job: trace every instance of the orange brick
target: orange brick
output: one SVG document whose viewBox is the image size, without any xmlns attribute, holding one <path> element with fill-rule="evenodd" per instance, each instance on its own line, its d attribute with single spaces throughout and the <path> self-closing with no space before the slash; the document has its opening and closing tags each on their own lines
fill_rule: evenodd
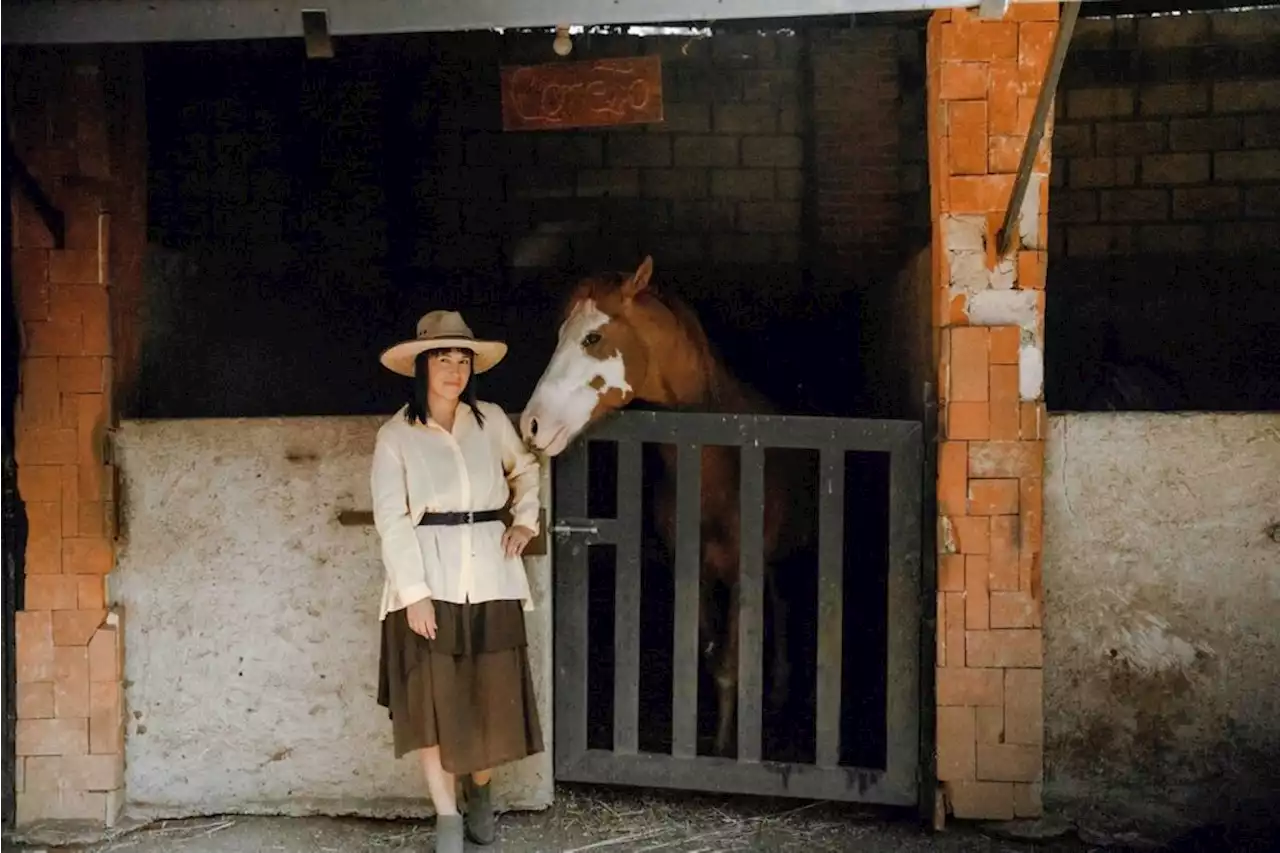
<svg viewBox="0 0 1280 853">
<path fill-rule="evenodd" d="M 995 175 L 976 176 L 960 175 L 949 178 L 948 183 L 950 198 L 950 211 L 956 213 L 977 213 L 1000 212 L 1004 210 L 1011 195 L 1013 175 Z"/>
<path fill-rule="evenodd" d="M 1014 817 L 1013 806 L 1013 784 L 1005 782 L 967 781 L 948 781 L 945 786 L 946 797 L 955 818 L 969 820 L 1010 820 Z"/>
<path fill-rule="evenodd" d="M 988 157 L 988 168 L 991 173 L 1016 173 L 1019 166 L 1026 141 L 1025 137 L 1013 136 L 993 136 L 989 138 Z"/>
<path fill-rule="evenodd" d="M 105 608 L 105 587 L 103 575 L 76 575 L 79 609 L 83 611 L 90 611 Z"/>
<path fill-rule="evenodd" d="M 18 682 L 23 683 L 54 680 L 52 621 L 51 612 L 28 609 L 15 613 L 15 645 Z"/>
<path fill-rule="evenodd" d="M 74 647 L 64 646 L 55 648 L 55 681 L 54 686 L 55 716 L 59 718 L 89 718 L 89 670 L 87 649 L 83 647 Z"/>
<path fill-rule="evenodd" d="M 937 704 L 941 706 L 1004 706 L 1004 670 L 994 669 L 947 668 L 937 670 Z"/>
<path fill-rule="evenodd" d="M 88 753 L 88 718 L 66 718 L 64 719 L 46 719 L 18 720 L 16 730 L 16 754 L 20 756 L 49 755 L 83 755 Z"/>
<path fill-rule="evenodd" d="M 99 357 L 68 357 L 59 359 L 59 388 L 64 393 L 88 394 L 101 392 L 103 388 L 103 359 Z"/>
<path fill-rule="evenodd" d="M 112 625 L 99 628 L 90 641 L 88 649 L 90 672 L 90 680 L 94 682 L 116 682 L 120 679 L 122 670 L 118 642 L 118 629 Z"/>
<path fill-rule="evenodd" d="M 81 323 L 75 319 L 64 320 L 60 319 L 52 319 L 47 321 L 34 321 L 23 324 L 26 335 L 26 354 L 32 356 L 57 356 L 71 353 L 78 354 L 83 347 L 83 331 Z"/>
<path fill-rule="evenodd" d="M 1003 706 L 997 705 L 995 706 L 982 706 L 975 708 L 975 731 L 977 744 L 995 744 L 1003 742 Z"/>
<path fill-rule="evenodd" d="M 60 500 L 60 466 L 42 465 L 26 465 L 18 467 L 17 476 L 19 493 L 26 503 L 39 502 L 52 502 Z"/>
<path fill-rule="evenodd" d="M 64 572 L 78 574 L 107 574 L 112 570 L 114 563 L 114 551 L 111 541 L 104 538 L 73 538 L 63 540 L 63 562 Z"/>
<path fill-rule="evenodd" d="M 987 631 L 966 631 L 966 665 L 972 667 L 1034 668 L 1042 666 L 1042 635 L 1039 629 L 995 629 Z"/>
<path fill-rule="evenodd" d="M 947 405 L 947 438 L 954 441 L 977 440 L 988 440 L 990 436 L 990 411 L 989 404 L 985 402 L 973 402 L 953 401 Z"/>
<path fill-rule="evenodd" d="M 974 779 L 976 771 L 975 717 L 973 708 L 960 706 L 944 706 L 937 709 L 937 772 L 939 780 L 945 781 Z"/>
<path fill-rule="evenodd" d="M 1059 17 L 1059 3 L 1046 3 L 1026 2 L 1026 0 L 1016 0 L 1010 4 L 1006 14 L 1006 19 L 1018 21 L 1057 21 Z"/>
<path fill-rule="evenodd" d="M 44 536 L 29 539 L 27 544 L 24 567 L 27 575 L 55 575 L 61 573 L 62 569 L 61 554 L 61 539 Z"/>
<path fill-rule="evenodd" d="M 77 469 L 73 466 L 61 466 L 61 475 L 62 533 L 64 537 L 71 537 L 79 535 L 79 514 L 78 509 L 79 497 Z"/>
<path fill-rule="evenodd" d="M 115 470 L 113 466 L 94 464 L 80 464 L 79 469 L 79 499 L 87 501 L 98 500 L 110 502 L 113 498 Z"/>
<path fill-rule="evenodd" d="M 965 555 L 965 600 L 966 606 L 965 625 L 967 630 L 986 630 L 989 626 L 988 558 L 984 555 Z"/>
<path fill-rule="evenodd" d="M 59 540 L 62 535 L 62 524 L 61 505 L 56 502 L 33 502 L 26 505 L 29 534 L 29 542 L 44 540 Z"/>
<path fill-rule="evenodd" d="M 1020 441 L 969 442 L 969 473 L 970 477 L 987 478 L 1040 477 L 1043 473 L 1044 455 L 1044 442 Z"/>
<path fill-rule="evenodd" d="M 950 518 L 951 531 L 956 547 L 956 552 L 964 554 L 988 554 L 990 549 L 990 530 L 989 519 L 984 517 L 968 517 L 958 516 Z"/>
<path fill-rule="evenodd" d="M 965 587 L 965 556 L 961 554 L 944 554 L 939 556 L 939 576 L 938 587 L 939 591 L 962 592 Z"/>
<path fill-rule="evenodd" d="M 1042 783 L 1036 783 L 1018 783 L 1013 785 L 1014 797 L 1014 809 L 1015 817 L 1022 818 L 1037 818 L 1043 815 L 1042 794 Z"/>
<path fill-rule="evenodd" d="M 74 578 L 67 575 L 32 575 L 25 578 L 25 604 L 31 610 L 73 610 L 77 608 L 77 586 Z"/>
<path fill-rule="evenodd" d="M 99 284 L 99 258 L 96 250 L 68 250 L 49 252 L 49 281 L 54 284 L 83 284 L 88 285 Z"/>
<path fill-rule="evenodd" d="M 996 61 L 989 66 L 988 113 L 990 133 L 996 136 L 1026 136 L 1017 132 L 1017 119 L 1018 99 L 1024 90 L 1016 61 Z"/>
<path fill-rule="evenodd" d="M 989 534 L 990 574 L 990 588 L 994 590 L 1015 590 L 1020 589 L 1018 534 L 1018 516 L 1012 515 L 991 516 Z"/>
<path fill-rule="evenodd" d="M 10 257 L 16 285 L 16 299 L 19 315 L 22 320 L 46 320 L 49 313 L 48 252 L 43 249 L 10 247 Z"/>
<path fill-rule="evenodd" d="M 76 535 L 91 538 L 107 536 L 106 513 L 106 505 L 100 502 L 80 502 L 72 506 L 76 513 Z"/>
<path fill-rule="evenodd" d="M 947 647 L 948 633 L 946 615 L 946 593 L 937 593 L 936 598 L 936 619 L 935 642 L 936 667 L 947 667 Z"/>
<path fill-rule="evenodd" d="M 964 514 L 968 457 L 967 446 L 963 442 L 943 441 L 939 447 L 939 480 L 938 489 L 939 511 L 946 515 Z"/>
<path fill-rule="evenodd" d="M 17 717 L 25 719 L 46 719 L 54 717 L 54 686 L 52 682 L 21 682 L 16 685 L 17 707 Z"/>
<path fill-rule="evenodd" d="M 986 175 L 988 153 L 986 101 L 974 100 L 949 102 L 946 106 L 948 115 L 949 172 L 954 175 Z"/>
<path fill-rule="evenodd" d="M 111 681 L 90 683 L 89 745 L 91 753 L 122 755 L 124 751 L 123 740 L 123 715 L 120 683 Z"/>
<path fill-rule="evenodd" d="M 1019 97 L 1017 101 L 1016 126 L 1013 132 L 1018 135 L 1028 135 L 1034 118 L 1034 114 L 1037 103 L 1037 97 L 1024 95 Z"/>
<path fill-rule="evenodd" d="M 64 355 L 105 356 L 110 354 L 110 310 L 107 290 L 100 286 L 70 285 L 57 285 L 51 289 L 51 310 L 53 318 L 61 322 L 78 323 L 81 331 L 80 349 L 59 353 Z"/>
<path fill-rule="evenodd" d="M 22 362 L 20 377 L 21 383 L 17 410 L 15 414 L 15 427 L 21 430 L 37 428 L 55 428 L 59 426 L 58 415 L 57 358 L 29 357 Z"/>
<path fill-rule="evenodd" d="M 1042 757 L 1040 748 L 1013 744 L 978 743 L 976 749 L 976 766 L 977 776 L 980 780 L 987 781 L 1038 782 L 1042 777 Z"/>
<path fill-rule="evenodd" d="M 1047 253 L 1039 251 L 1019 251 L 1017 262 L 1017 286 L 1022 289 L 1030 289 L 1043 290 L 1045 286 L 1047 261 Z"/>
<path fill-rule="evenodd" d="M 1020 552 L 1018 562 L 1019 590 L 1027 591 L 1038 601 L 1043 600 L 1041 585 L 1041 554 Z"/>
<path fill-rule="evenodd" d="M 1038 552 L 1042 550 L 1043 525 L 1043 479 L 1028 477 L 1020 480 L 1020 549 L 1026 552 Z"/>
<path fill-rule="evenodd" d="M 991 410 L 990 439 L 1001 441 L 1012 441 L 1019 439 L 1020 429 L 1019 372 L 1017 365 L 1001 364 L 993 364 L 990 369 L 990 384 Z"/>
<path fill-rule="evenodd" d="M 993 591 L 990 595 L 990 628 L 1029 628 L 1038 627 L 1040 623 L 1038 603 L 1033 599 L 1029 592 L 1019 591 Z"/>
<path fill-rule="evenodd" d="M 985 62 L 949 62 L 940 62 L 940 79 L 939 98 L 943 101 L 953 101 L 971 99 L 981 100 L 986 98 L 988 76 L 987 71 L 988 67 Z"/>
<path fill-rule="evenodd" d="M 64 786 L 56 791 L 33 791 L 18 795 L 16 799 L 16 821 L 18 825 L 26 825 L 44 821 L 58 821 L 79 822 L 95 825 L 101 825 L 108 822 L 108 801 L 113 795 L 102 792 L 78 791 Z M 111 812 L 111 822 L 114 822 L 117 812 Z"/>
<path fill-rule="evenodd" d="M 113 791 L 123 786 L 123 763 L 114 755 L 80 755 L 76 756 L 33 756 L 27 760 L 28 791 L 56 791 L 63 788 L 79 791 Z"/>
<path fill-rule="evenodd" d="M 965 630 L 964 626 L 965 612 L 964 593 L 944 593 L 945 599 L 945 630 L 946 646 L 945 667 L 965 667 Z"/>
<path fill-rule="evenodd" d="M 102 465 L 102 440 L 107 418 L 104 394 L 80 394 L 76 396 L 77 412 L 77 427 L 79 439 L 80 457 L 79 461 L 83 464 Z"/>
<path fill-rule="evenodd" d="M 987 62 L 998 59 L 1016 59 L 1018 52 L 1018 23 L 1002 21 L 979 22 L 957 21 L 942 30 L 941 58 L 948 61 L 962 61 Z"/>
<path fill-rule="evenodd" d="M 1045 420 L 1044 413 L 1044 404 L 1040 402 L 1021 402 L 1020 407 L 1020 435 L 1023 440 L 1040 441 L 1046 438 L 1044 427 Z"/>
<path fill-rule="evenodd" d="M 1019 481 L 1012 479 L 975 479 L 969 481 L 968 515 L 1001 515 L 1018 513 Z"/>
<path fill-rule="evenodd" d="M 1041 745 L 1044 739 L 1043 691 L 1043 671 L 1039 669 L 1010 669 L 1005 671 L 1005 742 L 1014 744 Z"/>
<path fill-rule="evenodd" d="M 104 609 L 88 610 L 79 609 L 77 610 L 54 611 L 52 619 L 53 627 L 53 641 L 56 646 L 85 647 L 105 619 L 106 614 Z"/>
<path fill-rule="evenodd" d="M 959 327 L 951 329 L 949 354 L 951 368 L 949 400 L 953 402 L 986 402 L 989 398 L 989 330 L 983 327 Z"/>
<path fill-rule="evenodd" d="M 1042 77 L 1045 70 L 1048 66 L 1058 26 L 1055 22 L 1028 21 L 1021 24 L 1018 29 L 1018 63 L 1025 74 Z"/>
<path fill-rule="evenodd" d="M 18 464 L 51 465 L 73 464 L 76 460 L 78 451 L 76 430 L 53 428 L 39 428 L 17 432 L 15 446 L 15 453 Z"/>
</svg>

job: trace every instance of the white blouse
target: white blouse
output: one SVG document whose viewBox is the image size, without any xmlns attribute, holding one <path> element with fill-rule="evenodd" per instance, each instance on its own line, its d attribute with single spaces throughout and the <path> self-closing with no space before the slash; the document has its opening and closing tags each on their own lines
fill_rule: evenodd
<svg viewBox="0 0 1280 853">
<path fill-rule="evenodd" d="M 507 414 L 497 404 L 479 402 L 485 425 L 481 429 L 469 405 L 459 402 L 452 433 L 430 418 L 426 426 L 405 420 L 406 405 L 378 430 L 371 470 L 372 507 L 386 573 L 379 619 L 426 597 L 452 603 L 519 600 L 526 611 L 534 609 L 522 557 L 506 558 L 500 542 L 505 529 L 501 521 L 474 524 L 417 526 L 424 512 L 480 511 L 503 508 L 514 491 L 511 509 L 514 523 L 538 531 L 539 499 L 539 461 L 522 443 Z"/>
</svg>

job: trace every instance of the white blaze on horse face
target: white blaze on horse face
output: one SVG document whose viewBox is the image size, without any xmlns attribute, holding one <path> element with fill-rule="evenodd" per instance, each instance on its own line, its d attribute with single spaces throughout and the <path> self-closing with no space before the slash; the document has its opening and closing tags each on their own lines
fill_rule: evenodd
<svg viewBox="0 0 1280 853">
<path fill-rule="evenodd" d="M 601 359 L 587 352 L 584 340 L 608 323 L 610 318 L 591 300 L 584 300 L 575 306 L 561 328 L 557 348 L 526 406 L 521 419 L 521 432 L 532 447 L 552 456 L 558 455 L 587 425 L 602 396 L 612 389 L 629 395 L 631 389 L 626 380 L 626 366 L 620 353 Z"/>
</svg>

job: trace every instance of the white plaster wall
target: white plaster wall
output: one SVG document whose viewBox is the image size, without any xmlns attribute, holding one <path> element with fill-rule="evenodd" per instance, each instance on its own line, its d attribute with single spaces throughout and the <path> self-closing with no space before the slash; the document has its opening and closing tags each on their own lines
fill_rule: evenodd
<svg viewBox="0 0 1280 853">
<path fill-rule="evenodd" d="M 148 817 L 227 813 L 336 814 L 419 816 L 431 814 L 415 758 L 394 759 L 387 711 L 376 704 L 379 640 L 377 612 L 383 574 L 375 529 L 338 525 L 339 510 L 370 510 L 368 470 L 379 417 L 126 422 L 115 439 L 123 488 L 122 545 L 110 592 L 125 614 L 126 794 L 129 814 Z M 549 557 L 527 558 L 536 609 L 528 615 L 531 660 L 547 752 L 502 769 L 495 778 L 498 805 L 518 809 L 543 808 L 551 802 L 551 614 Z M 544 471 L 544 506 L 550 492 Z"/>
<path fill-rule="evenodd" d="M 1280 575 L 1280 546 L 1273 526 L 1280 522 L 1280 414 L 1128 414 L 1102 413 L 1051 417 L 1045 488 L 1045 621 L 1046 803 L 1051 809 L 1113 812 L 1158 819 L 1219 819 L 1251 800 L 1280 802 Z"/>
</svg>

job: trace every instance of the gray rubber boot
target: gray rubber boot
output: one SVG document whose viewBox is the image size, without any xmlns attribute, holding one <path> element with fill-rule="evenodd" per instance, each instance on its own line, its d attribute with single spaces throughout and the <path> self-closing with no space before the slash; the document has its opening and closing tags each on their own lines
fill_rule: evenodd
<svg viewBox="0 0 1280 853">
<path fill-rule="evenodd" d="M 436 823 L 435 853 L 464 853 L 464 829 L 462 815 L 437 816 Z"/>
<path fill-rule="evenodd" d="M 496 821 L 491 796 L 491 783 L 481 786 L 476 785 L 469 775 L 464 781 L 464 788 L 466 796 L 466 816 L 465 823 L 467 834 L 474 843 L 481 845 L 489 845 L 496 839 Z"/>
</svg>

